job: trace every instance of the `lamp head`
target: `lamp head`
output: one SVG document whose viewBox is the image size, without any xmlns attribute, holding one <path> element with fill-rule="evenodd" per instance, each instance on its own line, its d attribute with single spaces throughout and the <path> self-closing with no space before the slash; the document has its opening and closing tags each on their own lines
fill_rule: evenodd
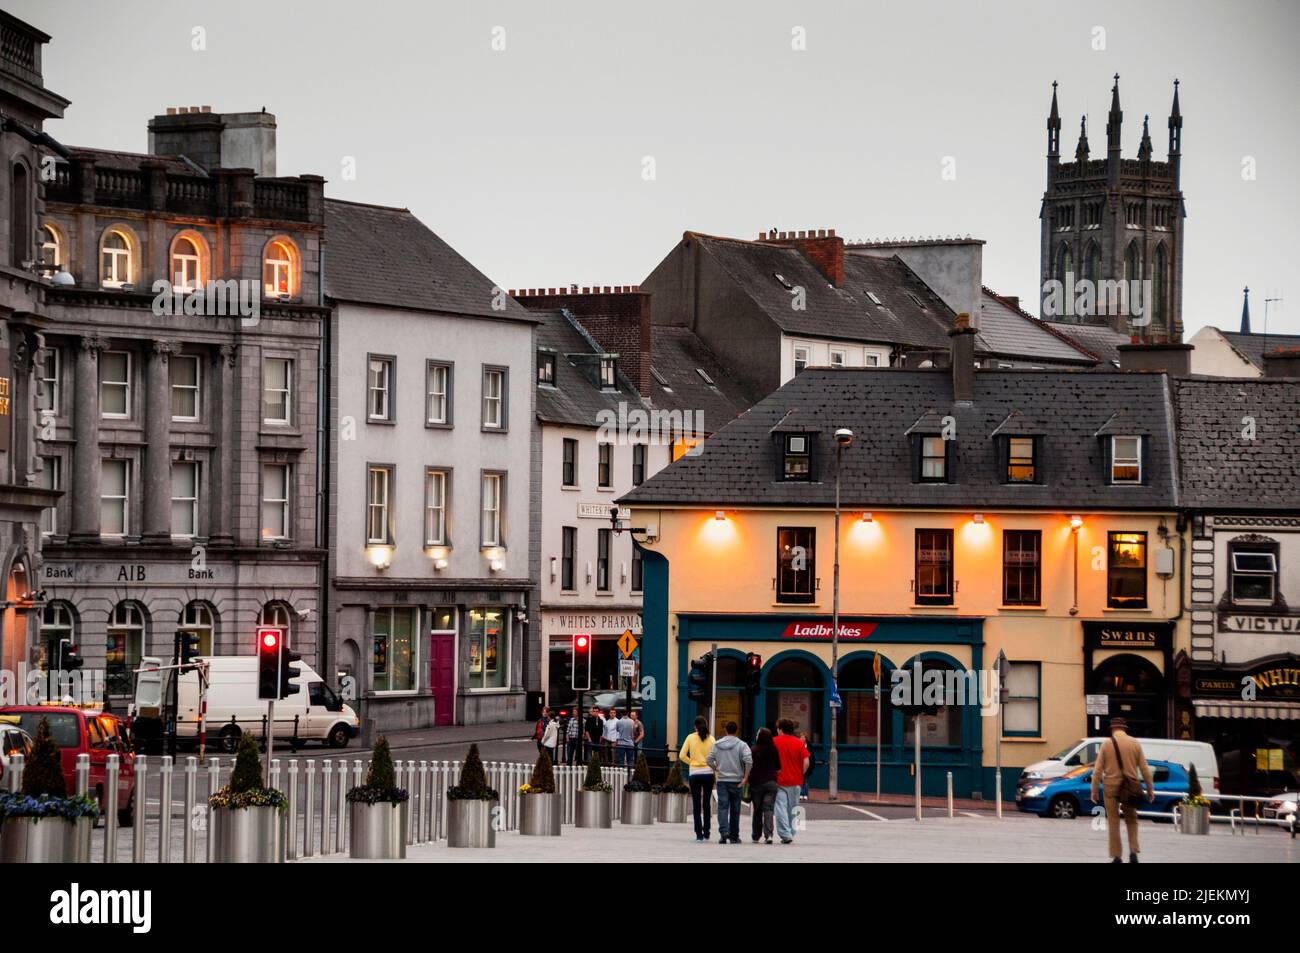
<svg viewBox="0 0 1300 953">
<path fill-rule="evenodd" d="M 852 444 L 854 437 L 853 432 L 847 428 L 838 428 L 835 432 L 834 437 L 838 446 L 842 448 L 846 448 Z"/>
</svg>

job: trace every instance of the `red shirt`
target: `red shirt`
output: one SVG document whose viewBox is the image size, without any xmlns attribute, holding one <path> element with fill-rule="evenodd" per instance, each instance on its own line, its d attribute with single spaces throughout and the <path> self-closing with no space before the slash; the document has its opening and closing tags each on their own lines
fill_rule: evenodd
<svg viewBox="0 0 1300 953">
<path fill-rule="evenodd" d="M 802 786 L 804 778 L 804 761 L 808 756 L 808 752 L 803 742 L 798 737 L 790 735 L 779 735 L 773 740 L 779 755 L 781 766 L 777 778 L 777 784 L 781 787 Z"/>
</svg>

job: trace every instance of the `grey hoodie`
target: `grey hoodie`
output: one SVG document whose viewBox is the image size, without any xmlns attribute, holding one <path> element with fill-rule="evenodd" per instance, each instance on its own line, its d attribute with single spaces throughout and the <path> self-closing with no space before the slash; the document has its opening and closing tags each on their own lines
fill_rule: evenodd
<svg viewBox="0 0 1300 953">
<path fill-rule="evenodd" d="M 717 772 L 717 780 L 723 782 L 741 782 L 753 761 L 752 754 L 749 746 L 736 735 L 725 735 L 717 740 L 713 746 L 707 759 L 707 764 Z"/>
</svg>

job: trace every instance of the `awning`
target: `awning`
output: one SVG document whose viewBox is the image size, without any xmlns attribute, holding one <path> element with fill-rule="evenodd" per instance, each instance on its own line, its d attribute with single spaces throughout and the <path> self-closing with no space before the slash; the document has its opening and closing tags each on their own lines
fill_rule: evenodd
<svg viewBox="0 0 1300 953">
<path fill-rule="evenodd" d="M 1266 719 L 1281 720 L 1300 720 L 1300 702 L 1252 701 L 1220 700 L 1192 700 L 1197 717 Z"/>
</svg>

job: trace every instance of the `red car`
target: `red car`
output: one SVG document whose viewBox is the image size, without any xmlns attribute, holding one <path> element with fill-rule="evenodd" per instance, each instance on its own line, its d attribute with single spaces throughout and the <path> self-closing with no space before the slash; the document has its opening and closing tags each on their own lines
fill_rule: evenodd
<svg viewBox="0 0 1300 953">
<path fill-rule="evenodd" d="M 0 715 L 16 716 L 19 726 L 35 739 L 41 718 L 48 719 L 52 739 L 61 750 L 65 782 L 69 792 L 75 791 L 75 768 L 78 755 L 87 753 L 90 762 L 89 793 L 100 801 L 101 814 L 110 807 L 105 794 L 107 756 L 115 753 L 120 756 L 118 788 L 115 806 L 121 826 L 128 827 L 132 825 L 135 789 L 135 757 L 128 739 L 125 722 L 114 715 L 92 710 L 59 706 L 9 706 L 0 708 Z"/>
</svg>

